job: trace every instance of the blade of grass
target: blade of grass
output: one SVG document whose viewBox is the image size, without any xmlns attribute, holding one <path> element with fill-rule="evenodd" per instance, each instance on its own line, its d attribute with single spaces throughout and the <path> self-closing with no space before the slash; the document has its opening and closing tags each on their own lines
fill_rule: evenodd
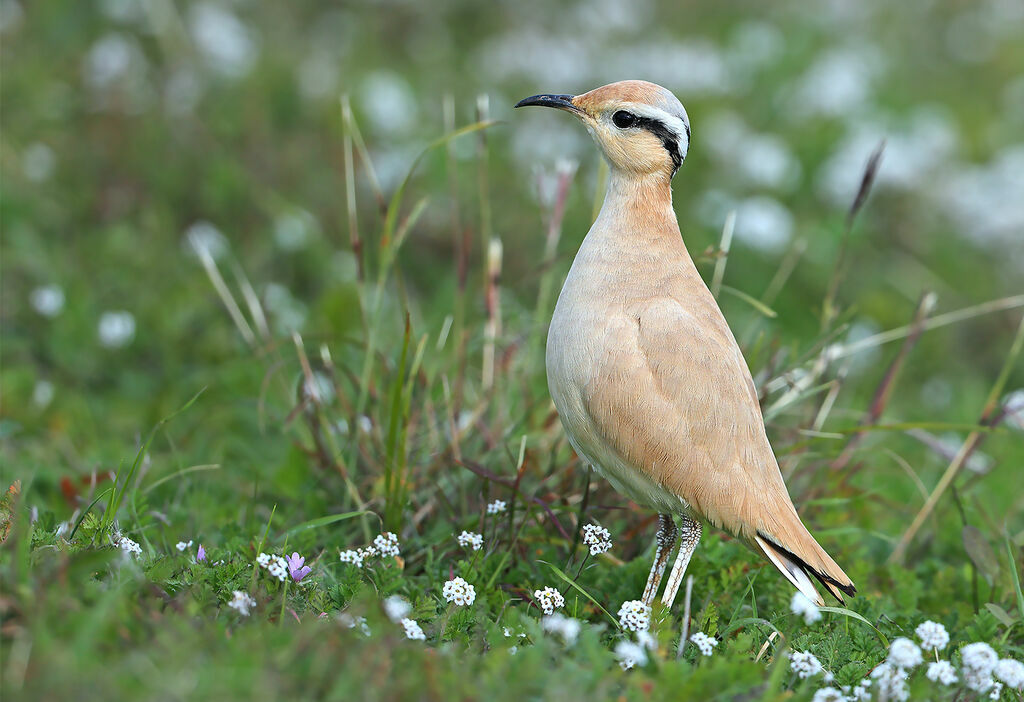
<svg viewBox="0 0 1024 702">
<path fill-rule="evenodd" d="M 304 522 L 290 528 L 283 532 L 280 538 L 286 538 L 298 532 L 319 528 L 360 516 L 374 514 L 365 510 L 358 510 L 326 516 Z"/>
<path fill-rule="evenodd" d="M 1009 536 L 1007 535 L 1004 539 L 1008 557 L 1010 570 L 1015 590 L 1019 617 L 1024 620 L 1024 591 L 1022 588 L 1021 581 Z"/>
<path fill-rule="evenodd" d="M 549 562 L 538 559 L 538 562 L 548 566 L 557 576 L 583 595 L 603 613 L 608 617 L 608 618 L 616 627 L 621 629 L 619 622 L 592 597 L 586 590 L 579 585 L 563 571 L 555 565 Z"/>
<path fill-rule="evenodd" d="M 888 649 L 889 643 L 887 638 L 874 624 L 858 613 L 843 607 L 833 607 L 826 606 L 818 607 L 819 611 L 835 613 L 860 621 L 868 625 L 875 633 L 884 646 Z"/>
</svg>

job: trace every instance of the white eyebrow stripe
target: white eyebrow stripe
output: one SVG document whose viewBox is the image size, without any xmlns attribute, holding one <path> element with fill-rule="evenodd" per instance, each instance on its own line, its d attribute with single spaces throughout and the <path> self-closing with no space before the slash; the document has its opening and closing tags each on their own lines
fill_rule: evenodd
<svg viewBox="0 0 1024 702">
<path fill-rule="evenodd" d="M 676 136 L 681 158 L 685 158 L 687 153 L 690 139 L 688 126 L 681 118 L 656 107 L 643 103 L 628 102 L 622 104 L 622 107 L 639 116 L 659 121 Z"/>
</svg>

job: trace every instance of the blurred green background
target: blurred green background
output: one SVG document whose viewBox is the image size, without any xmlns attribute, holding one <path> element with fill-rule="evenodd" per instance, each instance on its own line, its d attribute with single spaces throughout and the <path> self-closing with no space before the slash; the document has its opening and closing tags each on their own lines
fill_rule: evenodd
<svg viewBox="0 0 1024 702">
<path fill-rule="evenodd" d="M 431 197 L 401 256 L 404 294 L 416 328 L 436 332 L 455 305 L 457 239 L 468 241 L 467 329 L 484 319 L 479 170 L 489 179 L 491 232 L 505 244 L 500 296 L 506 324 L 498 349 L 516 345 L 533 314 L 556 169 L 577 167 L 555 265 L 561 277 L 592 218 L 599 156 L 583 129 L 558 114 L 512 112 L 516 99 L 537 92 L 581 92 L 614 79 L 646 78 L 670 87 L 688 108 L 695 133 L 690 155 L 675 181 L 675 204 L 687 244 L 695 255 L 717 244 L 728 211 L 739 214 L 725 283 L 759 297 L 793 247 L 804 247 L 793 274 L 772 306 L 780 313 L 766 328 L 784 339 L 805 341 L 818 335 L 821 300 L 838 252 L 844 217 L 869 154 L 883 138 L 887 144 L 874 194 L 850 238 L 847 269 L 839 294 L 852 340 L 907 323 L 922 292 L 937 293 L 936 314 L 1024 292 L 1024 41 L 1024 7 L 1013 0 L 975 2 L 724 2 L 406 2 L 290 3 L 112 0 L 84 3 L 2 1 L 2 49 L 2 361 L 5 473 L 59 461 L 79 471 L 115 466 L 129 441 L 201 386 L 210 386 L 203 440 L 216 458 L 262 456 L 261 436 L 240 436 L 235 421 L 247 421 L 259 382 L 233 383 L 243 346 L 188 241 L 191 233 L 216 257 L 230 282 L 234 269 L 245 271 L 278 339 L 295 329 L 313 341 L 333 341 L 361 333 L 346 210 L 339 95 L 349 95 L 385 196 L 392 193 L 421 148 L 448 129 L 474 122 L 482 95 L 490 118 L 503 121 L 486 132 L 488 159 L 481 167 L 476 134 L 428 157 L 412 180 L 410 197 Z M 925 335 L 907 366 L 891 411 L 907 421 L 973 422 L 1008 349 L 1019 311 L 981 316 Z M 838 406 L 864 407 L 894 347 L 882 347 L 848 360 L 848 372 L 862 377 L 840 396 Z M 366 169 L 356 158 L 361 236 L 371 236 L 378 219 Z M 758 313 L 728 296 L 722 306 L 741 340 Z M 384 324 L 397 338 L 402 326 L 398 302 Z M 1019 366 L 1008 388 L 1024 384 Z"/>
</svg>

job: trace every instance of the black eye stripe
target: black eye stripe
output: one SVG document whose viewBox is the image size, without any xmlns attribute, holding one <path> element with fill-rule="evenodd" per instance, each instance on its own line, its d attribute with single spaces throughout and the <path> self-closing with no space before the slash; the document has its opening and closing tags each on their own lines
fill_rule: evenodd
<svg viewBox="0 0 1024 702">
<path fill-rule="evenodd" d="M 638 116 L 625 110 L 618 110 L 612 116 L 613 125 L 621 129 L 627 129 L 636 127 L 645 129 L 661 140 L 673 163 L 673 175 L 681 165 L 683 160 L 676 134 L 658 119 Z M 690 126 L 684 122 L 688 142 L 690 137 Z"/>
</svg>

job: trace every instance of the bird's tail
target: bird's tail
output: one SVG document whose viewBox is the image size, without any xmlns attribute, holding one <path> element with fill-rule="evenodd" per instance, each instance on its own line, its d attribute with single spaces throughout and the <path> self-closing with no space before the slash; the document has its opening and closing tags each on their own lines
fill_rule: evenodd
<svg viewBox="0 0 1024 702">
<path fill-rule="evenodd" d="M 793 510 L 791 520 L 787 520 L 786 539 L 770 537 L 759 530 L 753 539 L 767 557 L 792 584 L 812 601 L 821 607 L 824 602 L 811 581 L 811 576 L 818 580 L 839 602 L 843 603 L 843 593 L 853 596 L 856 590 L 851 580 L 809 533 Z"/>
</svg>

